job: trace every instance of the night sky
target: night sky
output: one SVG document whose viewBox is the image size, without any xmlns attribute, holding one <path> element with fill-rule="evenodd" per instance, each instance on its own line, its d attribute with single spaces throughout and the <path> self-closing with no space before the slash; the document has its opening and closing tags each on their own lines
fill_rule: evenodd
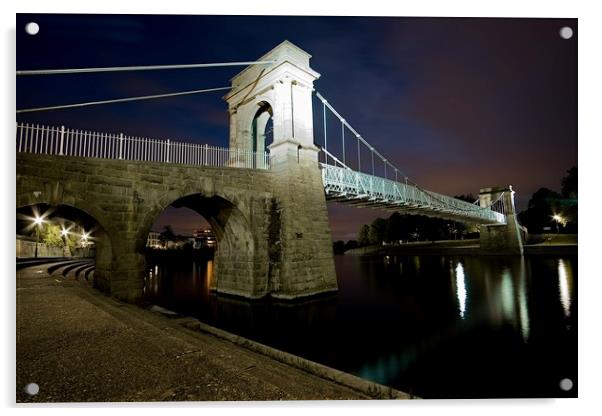
<svg viewBox="0 0 602 416">
<path fill-rule="evenodd" d="M 313 55 L 310 66 L 323 75 L 314 86 L 376 148 L 417 183 L 428 189 L 450 195 L 471 193 L 476 195 L 481 187 L 511 184 L 517 192 L 518 209 L 524 208 L 532 192 L 543 186 L 558 190 L 562 176 L 577 163 L 577 19 L 358 18 L 314 17 L 67 15 L 22 15 L 17 15 L 17 70 L 31 69 L 201 63 L 255 60 L 286 38 Z M 228 146 L 228 119 L 222 91 L 208 94 L 21 115 L 16 120 L 106 132 L 119 132 L 146 137 L 189 141 Z M 207 69 L 24 77 L 17 78 L 17 109 L 224 86 L 241 67 Z M 329 205 L 332 239 L 354 239 L 361 224 L 389 213 Z M 177 232 L 188 234 L 200 223 L 198 215 L 169 209 L 154 225 L 157 230 L 165 224 L 172 224 Z M 40 34 L 31 37 L 22 30 L 29 20 L 40 24 Z M 576 34 L 567 41 L 558 35 L 562 26 L 571 26 Z M 323 142 L 319 118 L 316 122 L 316 142 Z"/>
</svg>

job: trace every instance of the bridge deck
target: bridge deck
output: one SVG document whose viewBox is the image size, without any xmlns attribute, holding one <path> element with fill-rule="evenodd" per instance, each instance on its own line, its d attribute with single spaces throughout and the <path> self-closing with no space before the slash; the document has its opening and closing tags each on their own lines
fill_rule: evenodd
<svg viewBox="0 0 602 416">
<path fill-rule="evenodd" d="M 327 200 L 339 202 L 361 207 L 367 207 L 447 219 L 484 224 L 501 224 L 506 222 L 505 216 L 486 207 L 482 207 L 444 195 L 421 189 L 413 185 L 402 183 L 340 167 L 321 163 L 323 182 Z"/>
</svg>

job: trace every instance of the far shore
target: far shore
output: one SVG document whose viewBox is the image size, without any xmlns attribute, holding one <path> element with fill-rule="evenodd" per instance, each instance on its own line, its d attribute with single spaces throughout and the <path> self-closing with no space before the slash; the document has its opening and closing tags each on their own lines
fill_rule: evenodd
<svg viewBox="0 0 602 416">
<path fill-rule="evenodd" d="M 344 255 L 357 255 L 361 256 L 366 255 L 483 255 L 480 250 L 479 239 L 467 239 L 459 240 L 421 241 L 379 245 L 371 245 L 345 251 Z M 576 255 L 578 250 L 577 238 L 577 234 L 542 234 L 538 235 L 530 235 L 528 240 L 524 247 L 524 254 L 529 255 Z"/>
</svg>

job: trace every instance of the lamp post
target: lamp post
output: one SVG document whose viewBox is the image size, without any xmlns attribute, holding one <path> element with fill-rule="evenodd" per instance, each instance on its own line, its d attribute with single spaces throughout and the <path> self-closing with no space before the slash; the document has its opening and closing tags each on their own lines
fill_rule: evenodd
<svg viewBox="0 0 602 416">
<path fill-rule="evenodd" d="M 88 233 L 85 232 L 85 230 L 83 230 L 82 235 L 82 248 L 84 249 L 83 252 L 83 257 L 87 257 L 88 253 L 86 249 L 87 249 L 88 245 Z"/>
<path fill-rule="evenodd" d="M 553 219 L 556 223 L 556 227 L 557 235 L 559 232 L 559 224 L 563 222 L 564 221 L 563 217 L 557 214 L 555 214 L 554 216 L 553 214 Z"/>
<path fill-rule="evenodd" d="M 34 219 L 34 224 L 36 231 L 36 241 L 34 258 L 38 258 L 38 253 L 39 237 L 40 229 L 42 225 L 44 222 L 43 218 L 36 215 Z"/>
<path fill-rule="evenodd" d="M 64 225 L 61 230 L 61 236 L 63 240 L 63 255 L 66 256 L 66 253 L 68 245 L 67 237 L 69 232 L 68 231 L 68 230 L 64 228 Z"/>
</svg>

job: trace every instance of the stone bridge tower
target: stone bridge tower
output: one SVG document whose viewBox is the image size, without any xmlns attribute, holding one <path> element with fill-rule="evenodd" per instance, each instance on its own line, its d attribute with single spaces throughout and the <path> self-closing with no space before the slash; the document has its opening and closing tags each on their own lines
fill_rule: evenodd
<svg viewBox="0 0 602 416">
<path fill-rule="evenodd" d="M 523 244 L 527 236 L 526 228 L 522 226 L 518 223 L 514 200 L 514 192 L 511 186 L 505 187 L 494 187 L 481 189 L 479 195 L 479 203 L 481 207 L 485 207 L 489 206 L 500 198 L 503 205 L 504 213 L 506 217 L 506 224 L 481 225 L 480 238 L 480 245 L 481 251 L 485 254 L 507 255 L 510 254 L 523 255 Z"/>
<path fill-rule="evenodd" d="M 228 103 L 230 119 L 230 147 L 245 151 L 246 157 L 250 157 L 248 151 L 258 152 L 256 163 L 261 161 L 264 150 L 269 152 L 273 182 L 272 199 L 268 228 L 268 255 L 269 259 L 268 290 L 271 296 L 279 298 L 291 298 L 336 290 L 337 284 L 334 267 L 332 243 L 328 222 L 326 204 L 318 160 L 319 149 L 314 145 L 312 100 L 313 82 L 321 75 L 309 67 L 309 61 L 311 56 L 290 42 L 285 41 L 259 59 L 273 63 L 249 66 L 232 79 L 232 89 L 224 98 Z M 273 127 L 273 142 L 266 147 L 266 138 L 270 136 L 268 129 L 270 120 Z"/>
</svg>

